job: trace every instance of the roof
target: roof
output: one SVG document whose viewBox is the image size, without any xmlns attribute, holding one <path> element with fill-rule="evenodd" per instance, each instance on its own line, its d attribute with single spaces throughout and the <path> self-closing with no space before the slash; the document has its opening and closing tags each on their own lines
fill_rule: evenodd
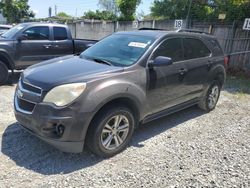
<svg viewBox="0 0 250 188">
<path fill-rule="evenodd" d="M 64 27 L 68 25 L 55 23 L 41 22 L 25 22 L 27 23 L 22 23 L 20 24 L 24 26 L 37 25 L 46 25 L 59 26 L 63 26 Z"/>
<path fill-rule="evenodd" d="M 200 31 L 193 30 L 193 32 L 190 30 L 184 31 L 186 30 L 180 30 L 182 31 L 177 30 L 173 31 L 161 30 L 137 30 L 133 31 L 129 31 L 117 32 L 117 34 L 135 35 L 143 36 L 147 36 L 155 38 L 159 38 L 163 37 L 167 35 L 180 36 L 191 36 L 204 38 L 205 37 L 210 38 L 214 38 L 214 36 L 204 32 Z"/>
<path fill-rule="evenodd" d="M 135 35 L 144 36 L 152 37 L 156 38 L 159 38 L 171 33 L 176 33 L 175 31 L 171 31 L 157 30 L 137 30 L 133 31 L 127 31 L 117 32 L 117 34 Z"/>
</svg>

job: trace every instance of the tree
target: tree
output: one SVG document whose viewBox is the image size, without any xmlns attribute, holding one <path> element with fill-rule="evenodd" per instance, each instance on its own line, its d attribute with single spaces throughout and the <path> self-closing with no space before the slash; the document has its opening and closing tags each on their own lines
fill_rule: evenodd
<svg viewBox="0 0 250 188">
<path fill-rule="evenodd" d="M 1 11 L 3 14 L 7 19 L 8 23 L 18 23 L 22 20 L 20 19 L 28 19 L 35 16 L 34 12 L 28 9 L 30 8 L 28 4 L 28 0 L 1 0 L 0 3 Z"/>
<path fill-rule="evenodd" d="M 179 1 L 171 0 L 155 0 L 152 7 L 151 8 L 151 13 L 154 18 L 158 18 L 177 19 L 185 19 L 188 13 L 189 5 L 190 5 L 190 1 L 192 1 L 190 13 L 195 17 L 197 17 L 202 19 L 207 17 L 207 13 L 209 8 L 205 1 L 203 0 L 177 0 Z"/>
<path fill-rule="evenodd" d="M 136 9 L 137 7 L 141 2 L 141 0 L 117 0 L 117 5 L 121 13 L 120 20 L 124 20 L 129 21 L 134 20 L 135 16 Z"/>
<path fill-rule="evenodd" d="M 230 21 L 237 20 L 242 20 L 245 18 L 250 17 L 250 1 L 248 0 L 230 0 L 226 1 L 220 0 L 214 0 L 210 2 L 213 7 L 213 11 L 211 15 L 209 16 L 212 18 L 218 18 L 218 15 L 222 13 L 226 14 L 226 20 Z"/>
<path fill-rule="evenodd" d="M 151 15 L 155 18 L 179 19 L 185 19 L 188 13 L 189 6 L 191 2 L 190 15 L 191 19 L 202 20 L 217 20 L 220 13 L 226 14 L 226 20 L 231 21 L 236 19 L 241 20 L 246 17 L 250 16 L 250 0 L 226 0 L 228 1 L 222 0 L 177 0 L 179 1 L 171 0 L 155 0 L 151 9 Z"/>
<path fill-rule="evenodd" d="M 73 17 L 69 15 L 64 12 L 61 12 L 56 15 L 56 16 L 60 18 L 71 18 Z"/>
<path fill-rule="evenodd" d="M 110 12 L 116 15 L 117 15 L 119 11 L 118 8 L 116 1 L 117 0 L 99 0 L 99 5 L 101 8 L 102 9 L 106 11 Z"/>
<path fill-rule="evenodd" d="M 108 11 L 98 11 L 100 10 L 93 11 L 89 10 L 88 12 L 85 12 L 83 18 L 88 19 L 103 20 L 117 20 L 117 16 L 113 13 Z"/>
</svg>

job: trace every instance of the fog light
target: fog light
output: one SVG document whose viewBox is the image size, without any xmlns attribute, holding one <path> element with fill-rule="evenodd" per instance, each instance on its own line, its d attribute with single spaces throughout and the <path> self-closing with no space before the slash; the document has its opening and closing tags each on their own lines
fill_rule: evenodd
<svg viewBox="0 0 250 188">
<path fill-rule="evenodd" d="M 56 128 L 56 132 L 58 136 L 62 136 L 64 132 L 65 128 L 64 126 L 60 124 L 60 126 L 59 124 Z"/>
</svg>

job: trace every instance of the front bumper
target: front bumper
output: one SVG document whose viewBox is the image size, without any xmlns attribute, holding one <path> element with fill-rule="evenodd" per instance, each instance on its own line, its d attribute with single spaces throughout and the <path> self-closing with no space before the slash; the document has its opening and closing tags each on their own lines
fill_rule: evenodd
<svg viewBox="0 0 250 188">
<path fill-rule="evenodd" d="M 41 103 L 36 103 L 31 111 L 27 111 L 22 109 L 19 104 L 20 104 L 19 100 L 25 101 L 19 98 L 17 92 L 16 92 L 14 100 L 15 112 L 15 116 L 18 122 L 25 128 L 30 132 L 44 141 L 64 152 L 79 153 L 83 151 L 85 135 L 86 135 L 87 129 L 91 119 L 91 113 L 81 112 L 80 108 L 80 104 L 76 102 L 68 107 L 62 109 L 58 109 L 52 105 Z M 60 133 L 58 127 L 63 127 L 63 129 Z"/>
</svg>

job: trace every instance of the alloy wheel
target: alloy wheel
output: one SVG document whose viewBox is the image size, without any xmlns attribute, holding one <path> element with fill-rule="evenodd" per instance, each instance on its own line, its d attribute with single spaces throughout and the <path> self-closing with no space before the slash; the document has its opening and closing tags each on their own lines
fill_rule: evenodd
<svg viewBox="0 0 250 188">
<path fill-rule="evenodd" d="M 101 142 L 103 147 L 108 150 L 112 150 L 116 149 L 124 143 L 128 135 L 129 131 L 129 121 L 127 117 L 123 115 L 115 115 L 108 120 L 103 129 L 101 135 Z"/>
</svg>

